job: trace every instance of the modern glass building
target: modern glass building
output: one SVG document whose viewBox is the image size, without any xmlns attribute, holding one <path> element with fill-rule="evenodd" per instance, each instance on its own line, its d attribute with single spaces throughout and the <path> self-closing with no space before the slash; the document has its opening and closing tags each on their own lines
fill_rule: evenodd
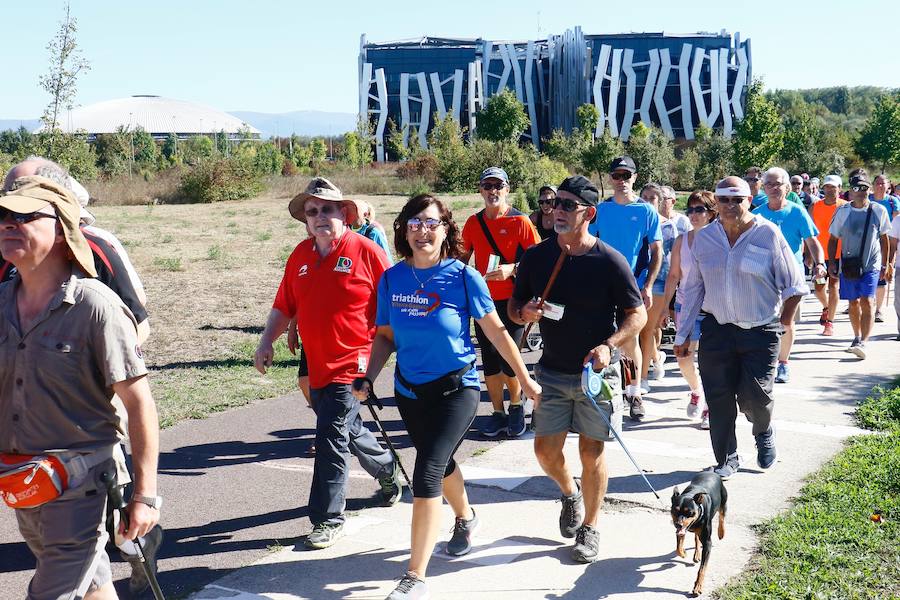
<svg viewBox="0 0 900 600">
<path fill-rule="evenodd" d="M 626 141 L 632 126 L 640 121 L 661 128 L 670 138 L 693 139 L 695 131 L 701 124 L 718 129 L 730 137 L 736 120 L 742 119 L 746 90 L 752 78 L 750 42 L 728 32 L 683 34 L 647 33 L 584 35 L 578 26 L 560 35 L 532 41 L 497 41 L 478 39 L 423 38 L 371 44 L 361 35 L 359 63 L 359 113 L 374 124 L 378 160 L 383 160 L 387 118 L 391 118 L 407 138 L 415 130 L 423 147 L 427 147 L 427 134 L 436 118 L 451 114 L 470 131 L 477 131 L 477 115 L 491 96 L 506 88 L 513 90 L 529 112 L 531 126 L 524 136 L 537 145 L 557 127 L 569 133 L 576 123 L 575 112 L 579 105 L 593 102 L 601 113 L 596 135 L 607 130 Z"/>
</svg>

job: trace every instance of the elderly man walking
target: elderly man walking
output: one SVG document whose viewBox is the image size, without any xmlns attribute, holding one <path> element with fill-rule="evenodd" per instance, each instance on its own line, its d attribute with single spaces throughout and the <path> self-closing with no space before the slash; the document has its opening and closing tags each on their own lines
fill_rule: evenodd
<svg viewBox="0 0 900 600">
<path fill-rule="evenodd" d="M 359 413 L 360 404 L 351 393 L 351 382 L 366 371 L 375 330 L 376 291 L 378 282 L 389 265 L 386 255 L 376 243 L 351 231 L 347 225 L 357 220 L 355 203 L 344 200 L 339 189 L 327 179 L 319 177 L 312 180 L 306 190 L 291 200 L 288 210 L 293 217 L 307 224 L 312 237 L 301 242 L 290 255 L 269 317 L 255 354 L 255 367 L 263 374 L 272 363 L 274 342 L 295 318 L 308 360 L 312 404 L 317 415 L 315 464 L 309 502 L 310 519 L 314 528 L 304 542 L 309 549 L 320 549 L 332 546 L 342 534 L 350 452 L 356 455 L 364 469 L 379 481 L 385 503 L 394 505 L 399 499 L 402 491 L 396 462 L 389 451 L 382 448 L 373 435 L 364 425 Z"/>
<path fill-rule="evenodd" d="M 0 389 L 0 466 L 44 458 L 59 478 L 59 488 L 37 471 L 23 482 L 29 490 L 16 489 L 14 476 L 0 480 L 0 494 L 16 511 L 19 530 L 38 562 L 27 592 L 27 599 L 62 598 L 116 599 L 106 547 L 107 485 L 126 485 L 128 478 L 119 444 L 122 438 L 122 426 L 111 399 L 117 394 L 126 409 L 135 475 L 132 497 L 126 509 L 129 526 L 118 531 L 129 539 L 147 535 L 158 524 L 161 499 L 157 495 L 158 419 L 139 346 L 134 315 L 112 291 L 97 280 L 91 249 L 79 228 L 80 207 L 73 193 L 53 181 L 36 175 L 14 179 L 0 198 L 0 253 L 17 268 L 18 277 L 0 285 Z M 19 598 L 24 594 L 6 590 Z"/>
<path fill-rule="evenodd" d="M 710 412 L 710 438 L 717 463 L 713 470 L 725 480 L 740 469 L 735 428 L 738 407 L 752 424 L 757 448 L 757 463 L 761 469 L 769 469 L 776 460 L 775 434 L 771 424 L 774 403 L 772 392 L 780 338 L 785 327 L 789 327 L 799 301 L 809 290 L 792 250 L 776 225 L 750 212 L 751 192 L 745 180 L 737 177 L 728 177 L 718 182 L 715 193 L 719 209 L 719 219 L 696 233 L 693 247 L 694 265 L 684 282 L 682 316 L 675 340 L 676 357 L 689 354 L 689 339 L 694 322 L 701 309 L 709 315 L 702 321 L 699 354 L 700 375 Z"/>
</svg>

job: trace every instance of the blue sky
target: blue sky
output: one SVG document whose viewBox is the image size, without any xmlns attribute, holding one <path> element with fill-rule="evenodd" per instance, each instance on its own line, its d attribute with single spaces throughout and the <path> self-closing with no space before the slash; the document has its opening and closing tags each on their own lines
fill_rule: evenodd
<svg viewBox="0 0 900 600">
<path fill-rule="evenodd" d="M 360 33 L 373 42 L 425 35 L 528 40 L 581 25 L 585 33 L 644 31 L 694 32 L 727 30 L 752 39 L 754 74 L 763 76 L 768 88 L 821 87 L 835 85 L 873 85 L 900 87 L 895 49 L 900 21 L 900 1 L 856 0 L 850 3 L 800 0 L 726 2 L 653 0 L 618 3 L 607 1 L 459 0 L 438 3 L 402 0 L 370 1 L 162 0 L 139 2 L 104 0 L 72 0 L 72 11 L 79 21 L 78 42 L 92 69 L 79 80 L 77 105 L 136 94 L 154 94 L 203 103 L 222 109 L 273 112 L 306 110 L 357 111 L 356 70 Z M 62 16 L 63 0 L 34 0 L 3 5 L 0 47 L 8 69 L 15 68 L 16 87 L 7 86 L 0 98 L 0 118 L 33 118 L 40 115 L 48 99 L 37 80 L 47 69 L 47 46 Z"/>
</svg>

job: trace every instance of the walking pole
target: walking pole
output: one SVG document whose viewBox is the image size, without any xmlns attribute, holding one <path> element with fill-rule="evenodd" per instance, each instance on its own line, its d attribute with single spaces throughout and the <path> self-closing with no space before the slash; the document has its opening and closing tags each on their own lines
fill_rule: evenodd
<svg viewBox="0 0 900 600">
<path fill-rule="evenodd" d="M 601 416 L 603 420 L 636 469 L 657 499 L 661 501 L 660 497 L 630 452 L 616 429 L 614 428 L 602 409 L 596 403 L 595 396 L 599 395 L 601 391 L 602 382 L 602 373 L 595 373 L 590 362 L 585 365 L 582 380 L 582 384 L 583 392 Z"/>
<path fill-rule="evenodd" d="M 570 245 L 565 245 L 562 249 L 561 253 L 554 266 L 538 303 L 537 310 L 542 308 L 551 289 L 562 267 L 564 261 L 570 250 Z M 527 325 L 519 343 L 519 350 L 523 348 L 529 333 L 534 323 L 530 321 Z"/>
<path fill-rule="evenodd" d="M 412 483 L 392 442 L 378 416 L 375 410 L 375 405 L 379 410 L 383 410 L 383 404 L 375 394 L 370 382 L 368 399 L 362 403 L 367 405 L 376 424 L 382 436 L 398 465 L 400 470 L 404 477 L 410 490 L 412 490 Z"/>
<path fill-rule="evenodd" d="M 126 503 L 123 498 L 121 490 L 117 484 L 116 476 L 114 472 L 105 471 L 100 474 L 100 480 L 106 485 L 110 508 L 113 510 L 118 510 L 122 521 L 127 531 L 129 525 L 127 512 L 125 511 Z M 155 574 L 146 560 L 142 545 L 139 538 L 137 537 L 132 541 L 137 552 L 138 559 L 150 585 L 155 600 L 166 600 L 162 592 Z"/>
</svg>

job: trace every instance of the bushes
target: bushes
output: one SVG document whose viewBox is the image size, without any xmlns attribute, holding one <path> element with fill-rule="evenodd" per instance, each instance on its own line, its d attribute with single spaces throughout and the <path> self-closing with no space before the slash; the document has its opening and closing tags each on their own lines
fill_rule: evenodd
<svg viewBox="0 0 900 600">
<path fill-rule="evenodd" d="M 181 186 L 181 191 L 185 199 L 190 202 L 200 202 L 204 203 L 245 199 L 259 194 L 263 189 L 259 176 L 251 163 L 238 157 L 212 159 L 201 162 L 183 176 Z"/>
</svg>

